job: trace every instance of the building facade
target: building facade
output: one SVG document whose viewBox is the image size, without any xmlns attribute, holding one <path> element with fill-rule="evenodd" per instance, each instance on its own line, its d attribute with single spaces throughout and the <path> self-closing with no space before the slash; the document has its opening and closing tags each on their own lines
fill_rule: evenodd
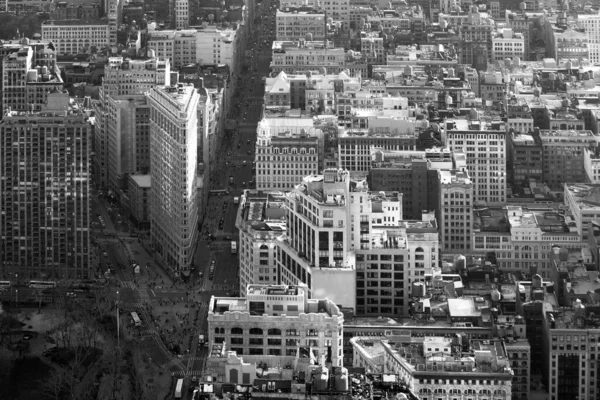
<svg viewBox="0 0 600 400">
<path fill-rule="evenodd" d="M 64 20 L 66 21 L 46 21 L 42 23 L 41 32 L 43 40 L 53 43 L 55 50 L 58 55 L 66 55 L 79 54 L 85 48 L 89 48 L 94 47 L 98 49 L 102 49 L 111 44 L 111 26 L 105 21 Z M 116 41 L 116 30 L 115 33 L 115 43 Z"/>
<path fill-rule="evenodd" d="M 149 92 L 150 116 L 151 203 L 151 234 L 154 250 L 176 273 L 189 271 L 193 261 L 193 256 L 198 234 L 197 184 L 196 179 L 198 160 L 197 144 L 198 140 L 198 110 L 199 95 L 193 86 L 178 85 L 176 86 L 155 88 Z"/>
<path fill-rule="evenodd" d="M 0 264 L 2 274 L 20 279 L 79 279 L 91 277 L 90 264 L 90 125 L 80 106 L 69 98 L 68 94 L 56 91 L 49 94 L 47 102 L 40 111 L 26 112 L 8 112 L 0 124 L 0 186 L 0 209 L 2 214 Z"/>
<path fill-rule="evenodd" d="M 245 298 L 228 298 L 212 297 L 209 304 L 208 315 L 208 336 L 209 344 L 224 343 L 228 349 L 244 356 L 244 360 L 257 362 L 269 359 L 280 359 L 280 365 L 290 364 L 298 355 L 300 348 L 308 348 L 316 358 L 326 357 L 333 366 L 342 366 L 343 326 L 344 317 L 335 303 L 327 299 L 310 299 L 306 286 L 264 285 L 248 285 Z"/>
</svg>

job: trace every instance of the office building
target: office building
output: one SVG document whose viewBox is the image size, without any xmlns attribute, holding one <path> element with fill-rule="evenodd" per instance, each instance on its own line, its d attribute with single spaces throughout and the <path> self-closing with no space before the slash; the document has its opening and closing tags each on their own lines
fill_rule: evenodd
<svg viewBox="0 0 600 400">
<path fill-rule="evenodd" d="M 0 258 L 0 267 L 4 275 L 24 280 L 31 279 L 75 279 L 90 278 L 90 196 L 89 189 L 90 125 L 81 106 L 69 98 L 68 94 L 57 90 L 47 95 L 47 103 L 38 111 L 8 111 L 0 124 L 0 209 L 2 216 Z"/>
<path fill-rule="evenodd" d="M 198 233 L 197 225 L 198 219 L 196 171 L 198 163 L 198 104 L 200 96 L 193 86 L 177 85 L 177 86 L 154 88 L 148 94 L 150 109 L 150 145 L 151 205 L 150 209 L 151 219 L 151 235 L 154 252 L 162 258 L 163 262 L 177 273 L 190 271 Z"/>
<path fill-rule="evenodd" d="M 46 102 L 48 93 L 57 90 L 62 90 L 64 86 L 60 70 L 56 63 L 56 55 L 47 43 L 38 43 L 31 45 L 24 45 L 16 52 L 9 52 L 2 61 L 2 102 L 3 110 L 22 111 L 39 111 Z M 29 42 L 24 39 L 24 43 Z"/>
<path fill-rule="evenodd" d="M 263 118 L 259 123 L 255 154 L 256 172 L 256 190 L 271 190 L 288 191 L 292 189 L 306 176 L 318 174 L 322 168 L 324 135 L 322 130 L 314 127 L 314 122 L 312 118 Z"/>
<path fill-rule="evenodd" d="M 529 181 L 530 178 L 543 183 L 543 152 L 542 143 L 538 135 L 509 133 L 507 146 L 507 162 L 509 170 L 508 172 L 512 182 L 518 184 Z"/>
<path fill-rule="evenodd" d="M 444 253 L 463 253 L 471 249 L 472 216 L 471 212 L 474 202 L 474 186 L 467 169 L 461 166 L 458 170 L 438 170 L 438 189 L 436 192 L 438 196 L 438 200 L 436 210 L 439 227 L 441 248 Z"/>
<path fill-rule="evenodd" d="M 114 33 L 116 39 L 116 31 L 113 32 L 106 20 L 94 21 L 72 20 L 57 21 L 50 20 L 42 23 L 41 30 L 43 41 L 52 42 L 57 55 L 72 55 L 81 53 L 84 49 L 94 47 L 98 49 L 102 49 L 111 45 L 111 33 Z"/>
<path fill-rule="evenodd" d="M 307 348 L 317 360 L 323 358 L 333 366 L 342 366 L 343 321 L 344 317 L 337 305 L 331 300 L 311 297 L 306 286 L 268 285 L 248 285 L 245 297 L 240 298 L 212 297 L 208 309 L 208 339 L 210 344 L 224 343 L 227 349 L 244 356 L 244 361 L 255 363 L 267 361 L 271 364 L 275 359 L 281 365 L 291 364 L 296 359 L 301 348 Z"/>
<path fill-rule="evenodd" d="M 119 29 L 119 27 L 122 23 L 123 15 L 123 6 L 126 1 L 120 0 L 106 0 L 106 8 L 107 6 L 106 15 L 108 22 L 109 44 L 112 46 L 116 46 L 118 43 L 117 32 Z"/>
<path fill-rule="evenodd" d="M 600 62 L 600 14 L 577 14 L 577 21 L 579 26 L 584 29 L 586 37 L 585 43 L 587 43 L 589 54 L 589 61 L 594 64 Z"/>
<path fill-rule="evenodd" d="M 324 40 L 326 24 L 324 12 L 313 10 L 309 11 L 290 10 L 286 11 L 276 10 L 276 41 L 295 41 L 305 37 L 307 41 L 320 40 Z"/>
<path fill-rule="evenodd" d="M 474 201 L 489 204 L 503 204 L 506 200 L 506 135 L 504 123 L 500 121 L 494 121 L 488 122 L 482 119 L 477 115 L 471 115 L 470 119 L 447 119 L 445 124 L 446 145 L 454 152 L 460 151 L 466 155 L 466 165 L 472 180 Z"/>
<path fill-rule="evenodd" d="M 153 57 L 145 59 L 132 59 L 120 57 L 109 57 L 104 69 L 104 77 L 99 92 L 100 101 L 94 103 L 96 121 L 94 136 L 94 156 L 93 161 L 96 181 L 103 190 L 111 190 L 114 195 L 119 196 L 119 190 L 126 186 L 127 174 L 136 173 L 148 174 L 150 169 L 149 130 L 149 106 L 145 93 L 157 86 L 169 86 L 171 77 L 170 60 Z"/>
</svg>

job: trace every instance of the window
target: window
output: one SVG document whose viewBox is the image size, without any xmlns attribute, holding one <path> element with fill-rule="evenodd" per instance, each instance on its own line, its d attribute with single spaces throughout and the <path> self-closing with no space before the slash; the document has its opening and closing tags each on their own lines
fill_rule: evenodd
<svg viewBox="0 0 600 400">
<path fill-rule="evenodd" d="M 268 335 L 270 336 L 274 335 L 279 336 L 281 335 L 281 330 L 277 328 L 271 328 L 269 329 L 268 330 Z"/>
<path fill-rule="evenodd" d="M 243 334 L 243 329 L 239 327 L 233 327 L 235 328 L 231 328 L 231 334 L 235 335 L 239 335 Z"/>
<path fill-rule="evenodd" d="M 249 332 L 250 335 L 263 335 L 263 330 L 260 328 L 251 328 Z"/>
</svg>

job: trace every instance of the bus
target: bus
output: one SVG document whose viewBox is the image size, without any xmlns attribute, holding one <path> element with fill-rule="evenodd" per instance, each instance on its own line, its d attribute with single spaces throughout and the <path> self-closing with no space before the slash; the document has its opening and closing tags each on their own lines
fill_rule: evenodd
<svg viewBox="0 0 600 400">
<path fill-rule="evenodd" d="M 237 254 L 237 245 L 236 241 L 231 241 L 231 254 Z"/>
<path fill-rule="evenodd" d="M 56 288 L 56 283 L 51 281 L 39 281 L 33 280 L 29 282 L 29 287 L 41 289 L 54 288 Z"/>
<path fill-rule="evenodd" d="M 175 390 L 175 399 L 180 399 L 182 398 L 183 388 L 183 384 L 184 380 L 182 379 L 178 379 L 177 382 Z"/>
<path fill-rule="evenodd" d="M 11 281 L 0 281 L 0 292 L 10 290 L 10 289 L 12 286 L 12 285 Z"/>
<path fill-rule="evenodd" d="M 131 312 L 131 316 L 133 320 L 136 327 L 140 327 L 141 325 L 141 321 L 139 317 L 136 312 Z"/>
</svg>

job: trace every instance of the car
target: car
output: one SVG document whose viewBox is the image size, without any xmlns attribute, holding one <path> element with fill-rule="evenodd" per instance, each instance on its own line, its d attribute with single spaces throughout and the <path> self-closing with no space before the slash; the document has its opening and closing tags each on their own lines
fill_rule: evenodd
<svg viewBox="0 0 600 400">
<path fill-rule="evenodd" d="M 66 296 L 70 298 L 74 298 L 76 297 L 76 293 L 72 292 L 68 292 L 67 291 Z"/>
<path fill-rule="evenodd" d="M 232 240 L 232 237 L 231 236 L 225 236 L 225 240 L 230 240 L 228 241 Z"/>
<path fill-rule="evenodd" d="M 243 165 L 247 165 L 247 161 L 245 159 L 243 162 Z"/>
<path fill-rule="evenodd" d="M 251 149 L 250 151 L 249 149 L 247 152 L 248 155 L 251 155 L 252 153 Z"/>
<path fill-rule="evenodd" d="M 28 341 L 34 337 L 30 334 L 27 334 L 27 333 L 23 335 L 22 338 L 23 340 Z"/>
<path fill-rule="evenodd" d="M 247 144 L 250 144 L 250 139 L 247 139 Z"/>
</svg>

